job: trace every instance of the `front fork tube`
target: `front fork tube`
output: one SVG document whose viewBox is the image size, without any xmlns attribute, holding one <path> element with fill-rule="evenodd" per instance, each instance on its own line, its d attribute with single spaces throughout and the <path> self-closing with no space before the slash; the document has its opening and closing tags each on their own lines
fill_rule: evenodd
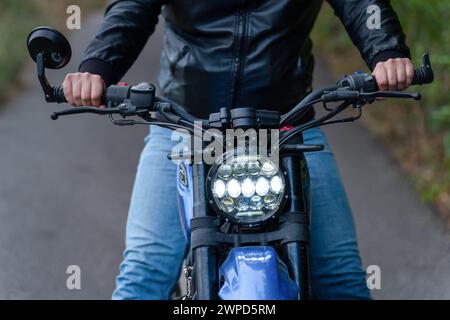
<svg viewBox="0 0 450 320">
<path fill-rule="evenodd" d="M 216 249 L 210 246 L 203 246 L 193 250 L 194 273 L 195 289 L 195 300 L 214 300 L 218 299 L 218 279 Z M 209 215 L 208 205 L 207 205 L 205 189 L 206 173 L 206 166 L 203 164 L 193 164 L 194 205 L 194 218 L 205 217 Z"/>
<path fill-rule="evenodd" d="M 299 287 L 299 291 L 298 300 L 310 300 L 310 286 L 308 258 L 308 249 L 307 245 L 297 242 L 292 242 L 284 245 L 284 249 L 288 264 L 288 268 L 290 271 L 292 278 Z"/>
<path fill-rule="evenodd" d="M 291 277 L 295 281 L 299 288 L 299 300 L 307 300 L 311 299 L 310 290 L 309 261 L 308 254 L 309 235 L 310 223 L 309 188 L 309 176 L 306 163 L 304 156 L 293 155 L 289 155 L 282 158 L 283 165 L 287 172 L 287 180 L 289 193 L 286 208 L 286 212 L 293 212 L 297 214 L 305 215 L 303 223 L 298 226 L 303 229 L 305 236 L 305 240 L 301 242 L 291 242 L 283 245 L 283 251 Z"/>
</svg>

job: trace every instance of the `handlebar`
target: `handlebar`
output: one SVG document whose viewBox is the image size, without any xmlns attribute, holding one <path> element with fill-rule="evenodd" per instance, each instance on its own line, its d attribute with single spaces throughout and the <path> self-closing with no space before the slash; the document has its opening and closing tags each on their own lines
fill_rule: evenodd
<svg viewBox="0 0 450 320">
<path fill-rule="evenodd" d="M 230 119 L 230 114 L 227 110 L 211 115 L 209 120 L 198 119 L 190 114 L 181 106 L 168 99 L 157 97 L 155 87 L 147 83 L 142 83 L 135 86 L 121 85 L 113 85 L 107 88 L 102 101 L 107 108 L 84 107 L 75 108 L 53 113 L 51 117 L 54 121 L 60 116 L 87 113 L 91 113 L 103 115 L 109 115 L 118 114 L 124 117 L 137 115 L 143 117 L 150 112 L 158 112 L 162 114 L 166 121 L 179 125 L 192 124 L 196 121 L 202 121 L 206 128 L 211 124 L 216 125 L 221 122 L 223 128 Z M 394 98 L 406 98 L 420 100 L 420 94 L 416 93 L 380 91 L 373 76 L 366 73 L 358 72 L 352 75 L 345 76 L 336 86 L 313 92 L 289 112 L 281 117 L 281 121 L 277 120 L 277 124 L 284 125 L 294 122 L 301 115 L 303 110 L 319 102 L 325 103 L 330 102 L 347 101 L 349 105 L 353 103 L 361 105 L 373 102 L 377 97 Z M 422 66 L 416 69 L 412 85 L 421 85 L 433 82 L 434 76 L 429 55 L 425 53 L 422 58 Z M 272 125 L 276 120 L 273 114 L 266 114 L 262 111 L 256 114 L 246 112 L 246 117 L 252 117 L 258 123 L 267 119 Z M 50 102 L 67 103 L 62 85 L 51 88 L 54 97 Z"/>
<path fill-rule="evenodd" d="M 156 89 L 151 85 L 146 83 L 142 83 L 133 87 L 126 85 L 113 85 L 107 88 L 102 98 L 102 103 L 107 106 L 109 103 L 116 104 L 122 103 L 125 100 L 130 98 L 133 93 L 134 102 L 142 107 L 143 103 L 146 107 L 148 105 L 151 106 L 153 101 L 143 101 L 148 98 L 154 96 Z M 54 102 L 59 104 L 68 102 L 64 94 L 64 90 L 62 85 L 53 87 L 53 92 Z"/>
</svg>

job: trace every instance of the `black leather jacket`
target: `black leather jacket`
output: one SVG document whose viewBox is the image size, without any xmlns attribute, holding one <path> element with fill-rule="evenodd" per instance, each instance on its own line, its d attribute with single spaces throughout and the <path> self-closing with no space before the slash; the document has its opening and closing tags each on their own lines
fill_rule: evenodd
<svg viewBox="0 0 450 320">
<path fill-rule="evenodd" d="M 100 74 L 108 84 L 117 83 L 134 62 L 155 28 L 161 12 L 165 20 L 165 33 L 159 80 L 160 93 L 186 107 L 196 116 L 205 117 L 223 107 L 255 107 L 278 110 L 284 112 L 294 105 L 311 87 L 314 63 L 310 33 L 322 4 L 320 0 L 120 0 L 110 5 L 94 38 L 86 50 L 80 71 Z M 409 51 L 398 19 L 388 0 L 329 0 L 337 15 L 341 19 L 353 41 L 360 51 L 368 66 L 372 68 L 377 62 L 396 57 L 409 57 Z M 366 25 L 369 16 L 366 9 L 374 3 L 381 9 L 381 29 L 370 30 Z"/>
</svg>

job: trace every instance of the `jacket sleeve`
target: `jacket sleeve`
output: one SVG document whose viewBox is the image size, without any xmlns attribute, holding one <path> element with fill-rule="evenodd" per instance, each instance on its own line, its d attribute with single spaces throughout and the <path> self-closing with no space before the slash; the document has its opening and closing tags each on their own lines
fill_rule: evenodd
<svg viewBox="0 0 450 320">
<path fill-rule="evenodd" d="M 358 48 L 362 55 L 367 65 L 373 70 L 377 63 L 381 61 L 385 61 L 391 58 L 401 58 L 410 57 L 410 52 L 405 42 L 405 36 L 397 16 L 391 5 L 389 0 L 328 0 L 333 9 L 344 25 L 353 42 Z M 380 21 L 379 28 L 369 28 L 368 21 L 373 21 L 369 18 L 375 13 L 368 8 L 374 5 L 380 9 Z"/>
<path fill-rule="evenodd" d="M 94 37 L 85 51 L 83 59 L 79 67 L 79 72 L 88 72 L 102 76 L 106 84 L 110 85 L 118 82 L 133 64 L 142 50 L 151 34 L 154 32 L 162 6 L 166 0 L 117 0 L 107 7 L 104 18 L 99 27 Z"/>
</svg>

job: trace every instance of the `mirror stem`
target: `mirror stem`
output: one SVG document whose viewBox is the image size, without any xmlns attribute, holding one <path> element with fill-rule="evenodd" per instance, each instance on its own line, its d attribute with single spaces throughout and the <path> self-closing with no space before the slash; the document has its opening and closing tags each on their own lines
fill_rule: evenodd
<svg viewBox="0 0 450 320">
<path fill-rule="evenodd" d="M 52 103 L 50 102 L 55 102 L 55 98 L 53 94 L 53 89 L 50 85 L 48 80 L 46 76 L 45 67 L 45 58 L 43 53 L 39 53 L 36 57 L 37 69 L 38 78 L 44 92 L 46 101 Z"/>
</svg>

